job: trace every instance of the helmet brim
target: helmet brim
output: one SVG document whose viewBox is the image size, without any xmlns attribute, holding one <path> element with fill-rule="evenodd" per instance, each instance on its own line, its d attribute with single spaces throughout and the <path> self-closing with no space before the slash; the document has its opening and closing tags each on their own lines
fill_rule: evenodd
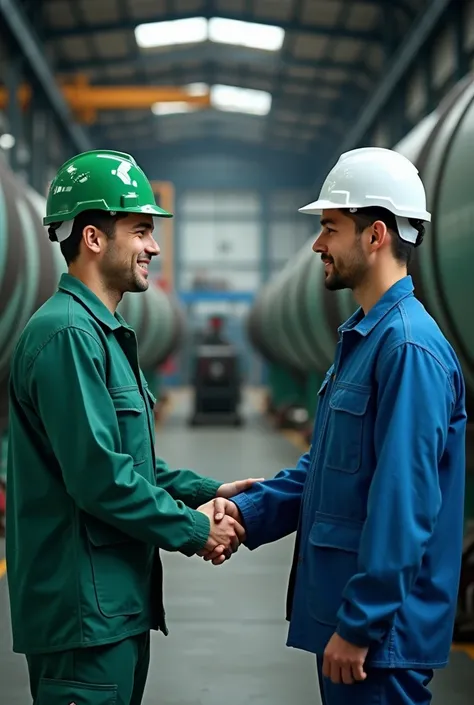
<svg viewBox="0 0 474 705">
<path fill-rule="evenodd" d="M 431 222 L 431 214 L 426 210 L 413 213 L 406 209 L 400 208 L 393 208 L 387 203 L 378 202 L 370 205 L 366 203 L 337 203 L 327 200 L 318 200 L 298 209 L 299 212 L 311 215 L 320 215 L 323 210 L 340 209 L 340 210 L 357 209 L 372 207 L 382 207 L 390 211 L 395 215 L 420 220 L 427 222 Z"/>
<path fill-rule="evenodd" d="M 157 205 L 148 204 L 144 206 L 114 207 L 114 208 L 105 207 L 104 201 L 102 201 L 84 204 L 85 207 L 77 207 L 72 211 L 60 213 L 56 213 L 43 217 L 43 225 L 47 226 L 52 223 L 59 222 L 63 222 L 74 219 L 79 214 L 88 210 L 102 210 L 106 212 L 137 214 L 147 214 L 155 217 L 166 218 L 173 218 L 173 214 L 161 208 Z"/>
<path fill-rule="evenodd" d="M 339 203 L 334 203 L 328 200 L 318 200 L 309 204 L 298 209 L 298 211 L 304 213 L 313 215 L 317 215 L 321 214 L 322 210 L 336 209 L 354 207 L 361 207 L 352 204 L 348 205 Z"/>
</svg>

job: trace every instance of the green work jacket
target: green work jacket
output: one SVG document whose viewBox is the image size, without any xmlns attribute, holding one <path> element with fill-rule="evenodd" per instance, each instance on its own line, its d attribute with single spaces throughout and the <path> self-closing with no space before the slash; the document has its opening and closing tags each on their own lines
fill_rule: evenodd
<svg viewBox="0 0 474 705">
<path fill-rule="evenodd" d="M 57 292 L 33 315 L 21 335 L 12 360 L 10 387 L 10 411 L 7 486 L 6 552 L 14 651 L 24 653 L 42 653 L 109 643 L 154 628 L 167 633 L 163 604 L 162 573 L 159 548 L 192 556 L 206 544 L 210 529 L 209 519 L 195 508 L 215 496 L 220 483 L 187 470 L 170 470 L 164 461 L 155 457 L 153 407 L 155 400 L 139 367 L 135 333 L 117 312 L 114 316 L 90 289 L 72 275 L 63 274 Z"/>
</svg>

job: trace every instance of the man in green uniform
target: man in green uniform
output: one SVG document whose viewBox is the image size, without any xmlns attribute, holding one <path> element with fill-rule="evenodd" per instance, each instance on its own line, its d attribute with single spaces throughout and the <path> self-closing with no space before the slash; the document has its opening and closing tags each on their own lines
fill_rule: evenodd
<svg viewBox="0 0 474 705">
<path fill-rule="evenodd" d="M 229 516 L 225 522 L 214 522 L 211 499 L 232 496 L 253 484 L 254 480 L 223 484 L 189 470 L 170 470 L 164 461 L 155 457 L 153 410 L 155 400 L 140 369 L 135 334 L 116 310 L 124 293 L 146 291 L 148 263 L 160 250 L 152 235 L 155 217 L 172 216 L 156 205 L 150 182 L 131 156 L 119 152 L 93 151 L 73 157 L 60 168 L 50 187 L 45 220 L 51 241 L 58 241 L 69 268 L 61 278 L 57 292 L 32 316 L 21 336 L 12 359 L 8 461 L 6 550 L 14 651 L 26 654 L 34 705 L 138 705 L 142 699 L 148 667 L 150 629 L 166 631 L 159 548 L 192 556 L 220 546 L 228 552 L 236 549 L 245 536 L 242 527 Z"/>
</svg>

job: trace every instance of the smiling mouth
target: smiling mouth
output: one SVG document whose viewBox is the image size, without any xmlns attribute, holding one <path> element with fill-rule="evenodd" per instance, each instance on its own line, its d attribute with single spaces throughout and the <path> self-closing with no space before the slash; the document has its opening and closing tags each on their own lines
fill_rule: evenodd
<svg viewBox="0 0 474 705">
<path fill-rule="evenodd" d="M 147 261 L 138 261 L 137 263 L 140 269 L 144 275 L 148 275 L 148 268 L 149 262 Z"/>
</svg>

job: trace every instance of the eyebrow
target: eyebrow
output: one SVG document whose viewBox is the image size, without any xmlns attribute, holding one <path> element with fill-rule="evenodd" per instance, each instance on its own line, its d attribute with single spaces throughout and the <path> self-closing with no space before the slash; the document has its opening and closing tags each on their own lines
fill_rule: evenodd
<svg viewBox="0 0 474 705">
<path fill-rule="evenodd" d="M 335 222 L 332 220 L 328 218 L 325 218 L 320 220 L 320 223 L 323 227 L 329 224 L 335 225 Z"/>
<path fill-rule="evenodd" d="M 147 228 L 149 229 L 153 229 L 153 223 L 146 222 L 142 222 L 137 224 L 132 227 L 132 230 Z"/>
</svg>

